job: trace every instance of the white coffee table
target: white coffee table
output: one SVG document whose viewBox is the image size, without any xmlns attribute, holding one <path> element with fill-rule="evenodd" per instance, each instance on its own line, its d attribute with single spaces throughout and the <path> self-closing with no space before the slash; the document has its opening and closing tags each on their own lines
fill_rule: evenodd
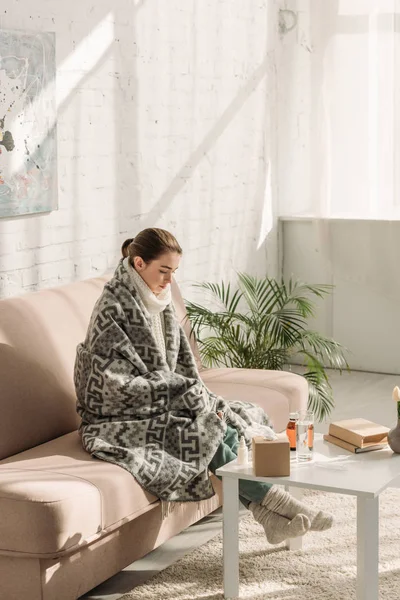
<svg viewBox="0 0 400 600">
<path fill-rule="evenodd" d="M 354 495 L 357 497 L 357 600 L 378 600 L 379 538 L 379 494 L 388 487 L 400 485 L 400 455 L 393 454 L 390 449 L 358 454 L 352 454 L 323 441 L 320 436 L 316 436 L 314 458 L 313 463 L 297 464 L 294 457 L 291 462 L 291 475 L 287 477 L 268 477 L 262 478 L 253 476 L 251 463 L 245 466 L 240 466 L 234 461 L 218 469 L 216 473 L 223 480 L 223 550 L 224 572 L 224 597 L 231 599 L 239 597 L 239 549 L 238 536 L 239 514 L 238 485 L 239 479 L 255 480 L 284 485 L 288 488 L 305 488 L 322 490 L 335 493 Z M 341 464 L 345 466 L 344 470 L 334 469 L 328 465 Z M 342 462 L 341 457 L 346 457 Z"/>
</svg>

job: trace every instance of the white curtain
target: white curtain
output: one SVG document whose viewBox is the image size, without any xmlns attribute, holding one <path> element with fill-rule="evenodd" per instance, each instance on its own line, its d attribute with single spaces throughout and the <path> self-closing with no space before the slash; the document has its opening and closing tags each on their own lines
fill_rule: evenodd
<svg viewBox="0 0 400 600">
<path fill-rule="evenodd" d="M 279 102 L 278 146 L 279 216 L 302 217 L 361 219 L 400 219 L 400 167 L 399 163 L 400 111 L 400 0 L 299 0 L 291 3 L 297 18 L 297 26 L 282 37 L 281 58 L 278 70 Z"/>
</svg>

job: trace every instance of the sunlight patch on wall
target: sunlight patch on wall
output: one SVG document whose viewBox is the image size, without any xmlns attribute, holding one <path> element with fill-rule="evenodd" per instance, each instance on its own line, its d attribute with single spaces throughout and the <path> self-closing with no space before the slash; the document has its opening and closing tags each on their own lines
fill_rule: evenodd
<svg viewBox="0 0 400 600">
<path fill-rule="evenodd" d="M 271 165 L 269 160 L 266 166 L 266 178 L 264 198 L 263 208 L 262 215 L 261 224 L 258 242 L 257 247 L 257 251 L 262 246 L 273 227 L 273 202 L 272 193 L 271 170 Z"/>
<path fill-rule="evenodd" d="M 48 130 L 55 126 L 58 112 L 62 109 L 63 105 L 78 87 L 85 75 L 94 69 L 110 48 L 114 39 L 114 26 L 111 12 L 96 27 L 58 67 L 57 72 L 56 97 L 56 114 L 48 124 Z M 30 105 L 29 112 L 33 117 L 40 107 L 49 103 L 54 92 L 54 79 L 42 90 L 40 94 Z M 23 155 L 19 155 L 12 163 L 12 173 L 19 172 L 23 165 Z M 35 119 L 27 119 L 33 132 Z M 36 141 L 39 145 L 47 135 L 44 133 L 41 140 Z M 25 127 L 24 134 L 30 136 Z"/>
</svg>

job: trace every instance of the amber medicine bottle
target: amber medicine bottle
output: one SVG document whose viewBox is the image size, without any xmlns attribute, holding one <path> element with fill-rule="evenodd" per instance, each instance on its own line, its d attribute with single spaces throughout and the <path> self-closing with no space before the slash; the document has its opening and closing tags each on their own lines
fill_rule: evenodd
<svg viewBox="0 0 400 600">
<path fill-rule="evenodd" d="M 298 413 L 290 413 L 289 416 L 289 421 L 287 425 L 286 432 L 289 442 L 291 452 L 292 451 L 296 451 L 296 422 L 298 418 Z"/>
</svg>

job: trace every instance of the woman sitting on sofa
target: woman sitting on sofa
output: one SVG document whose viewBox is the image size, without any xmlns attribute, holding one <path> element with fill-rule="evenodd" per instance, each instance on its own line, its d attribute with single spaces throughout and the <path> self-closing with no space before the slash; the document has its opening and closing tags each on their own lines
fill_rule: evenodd
<svg viewBox="0 0 400 600">
<path fill-rule="evenodd" d="M 228 402 L 208 390 L 201 380 L 188 340 L 177 320 L 171 300 L 170 280 L 180 264 L 182 250 L 174 236 L 165 230 L 150 228 L 142 231 L 133 239 L 126 240 L 121 248 L 123 256 L 112 278 L 106 285 L 93 311 L 85 341 L 78 346 L 75 368 L 75 384 L 77 395 L 77 410 L 81 418 L 80 432 L 83 446 L 92 455 L 127 469 L 144 488 L 165 502 L 194 501 L 210 498 L 214 493 L 208 474 L 236 458 L 239 438 L 242 434 L 249 445 L 252 428 L 267 428 L 270 424 L 267 416 L 261 408 L 250 403 Z M 306 533 L 309 529 L 322 531 L 332 526 L 332 516 L 310 509 L 277 486 L 253 481 L 239 480 L 240 499 L 264 528 L 268 542 L 274 544 Z"/>
</svg>

